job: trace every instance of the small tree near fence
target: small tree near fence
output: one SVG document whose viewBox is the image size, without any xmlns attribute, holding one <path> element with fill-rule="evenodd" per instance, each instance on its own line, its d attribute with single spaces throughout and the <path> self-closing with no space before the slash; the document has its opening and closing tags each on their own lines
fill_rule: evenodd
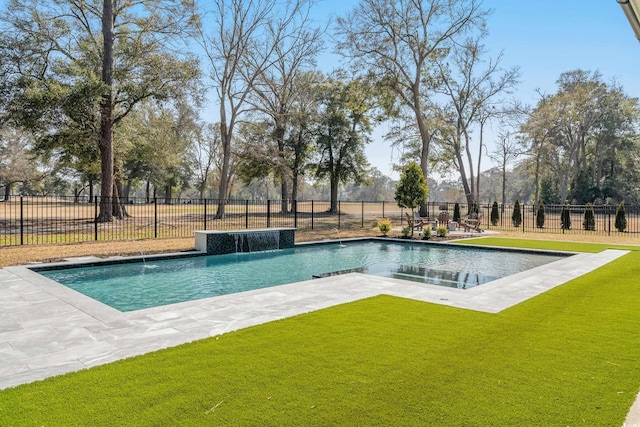
<svg viewBox="0 0 640 427">
<path fill-rule="evenodd" d="M 544 227 L 545 219 L 545 211 L 544 202 L 540 201 L 538 208 L 536 212 L 536 227 L 538 228 L 542 228 Z"/>
<path fill-rule="evenodd" d="M 514 227 L 519 227 L 522 223 L 522 216 L 520 204 L 519 200 L 516 200 L 515 202 L 513 211 L 512 216 L 512 223 Z"/>
<path fill-rule="evenodd" d="M 459 222 L 460 220 L 461 215 L 460 214 L 460 208 L 459 203 L 456 202 L 454 206 L 453 217 L 452 221 L 453 220 L 455 222 Z"/>
<path fill-rule="evenodd" d="M 495 226 L 498 224 L 499 220 L 499 214 L 498 205 L 497 201 L 494 201 L 492 207 L 491 213 L 490 216 L 490 220 L 492 225 Z"/>
<path fill-rule="evenodd" d="M 395 194 L 395 200 L 399 207 L 411 209 L 411 221 L 414 217 L 414 212 L 416 208 L 425 203 L 428 195 L 428 189 L 426 185 L 426 180 L 420 167 L 414 162 L 412 162 L 404 168 L 401 174 L 399 183 L 397 184 Z M 413 227 L 409 223 L 411 230 L 411 236 L 413 236 Z"/>
<path fill-rule="evenodd" d="M 627 226 L 626 211 L 625 213 L 624 201 L 622 201 L 619 205 L 616 212 L 615 221 L 615 227 L 619 232 L 623 232 L 626 230 Z"/>
<path fill-rule="evenodd" d="M 583 221 L 583 229 L 589 231 L 595 231 L 595 216 L 592 204 L 591 203 L 587 203 L 584 214 Z"/>
<path fill-rule="evenodd" d="M 565 202 L 561 212 L 561 228 L 564 230 L 570 230 L 571 228 L 571 221 L 570 212 L 568 204 L 568 202 Z"/>
</svg>

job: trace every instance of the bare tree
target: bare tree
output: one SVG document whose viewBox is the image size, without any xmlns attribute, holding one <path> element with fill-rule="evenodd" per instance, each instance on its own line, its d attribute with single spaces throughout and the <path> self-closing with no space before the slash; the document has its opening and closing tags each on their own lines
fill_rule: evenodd
<svg viewBox="0 0 640 427">
<path fill-rule="evenodd" d="M 295 35 L 299 28 L 292 24 L 307 4 L 301 0 L 287 3 L 282 5 L 275 0 L 213 0 L 214 10 L 210 12 L 213 17 L 214 25 L 210 30 L 201 26 L 199 41 L 205 51 L 210 67 L 210 76 L 214 84 L 219 105 L 221 149 L 221 165 L 218 192 L 219 202 L 216 216 L 220 218 L 225 215 L 225 200 L 228 194 L 231 177 L 231 162 L 235 127 L 251 106 L 248 102 L 249 96 L 255 92 L 260 78 L 272 68 L 283 52 L 278 51 L 284 41 Z"/>
<path fill-rule="evenodd" d="M 192 154 L 194 159 L 194 163 L 196 171 L 196 187 L 199 192 L 199 198 L 204 199 L 206 190 L 208 185 L 209 178 L 216 156 L 217 158 L 220 145 L 219 126 L 208 124 L 199 135 L 192 147 Z"/>
<path fill-rule="evenodd" d="M 485 69 L 480 69 L 485 48 L 480 43 L 480 37 L 466 39 L 464 44 L 456 47 L 449 61 L 438 61 L 440 83 L 437 90 L 448 99 L 445 109 L 445 115 L 453 131 L 444 139 L 454 167 L 459 171 L 466 198 L 469 205 L 476 201 L 479 194 L 475 174 L 481 172 L 474 169 L 473 154 L 471 148 L 471 132 L 473 123 L 478 123 L 483 127 L 485 122 L 491 117 L 493 107 L 501 102 L 497 97 L 510 91 L 517 83 L 519 72 L 517 68 L 505 71 L 500 68 L 501 54 L 495 61 L 489 60 Z M 480 144 L 480 155 L 483 148 Z"/>
<path fill-rule="evenodd" d="M 0 129 L 0 188 L 4 187 L 4 196 L 3 201 L 7 203 L 10 199 L 12 189 L 15 184 L 35 181 L 39 178 L 37 169 L 28 148 L 32 142 L 28 135 L 15 129 L 7 128 Z"/>
<path fill-rule="evenodd" d="M 435 60 L 445 58 L 449 50 L 463 34 L 474 29 L 484 31 L 487 10 L 481 9 L 481 2 L 476 0 L 361 0 L 354 10 L 345 17 L 338 19 L 338 48 L 343 55 L 355 61 L 354 65 L 364 72 L 371 73 L 389 92 L 393 99 L 385 102 L 388 111 L 409 110 L 402 117 L 412 117 L 413 123 L 417 126 L 421 144 L 420 165 L 424 175 L 428 177 L 428 163 L 433 135 L 428 122 L 429 97 L 432 93 L 433 85 L 432 73 Z"/>
<path fill-rule="evenodd" d="M 502 211 L 503 213 L 506 202 L 506 180 L 507 168 L 510 163 L 523 153 L 522 147 L 519 141 L 517 140 L 515 132 L 507 130 L 503 130 L 498 135 L 498 139 L 496 148 L 493 152 L 489 154 L 490 158 L 500 163 L 500 166 L 502 175 L 501 179 L 502 183 Z"/>
<path fill-rule="evenodd" d="M 315 65 L 315 60 L 322 47 L 322 37 L 324 30 L 315 26 L 310 17 L 310 10 L 314 5 L 314 1 L 301 1 L 298 16 L 288 22 L 288 26 L 274 47 L 274 60 L 271 66 L 261 74 L 256 82 L 254 95 L 249 98 L 250 103 L 271 122 L 272 130 L 270 136 L 277 148 L 276 172 L 280 179 L 282 212 L 288 211 L 288 198 L 296 199 L 296 183 L 292 181 L 291 190 L 289 184 L 294 178 L 292 158 L 295 162 L 295 154 L 287 140 L 291 138 L 289 134 L 292 123 L 296 119 L 308 85 L 309 70 Z"/>
</svg>

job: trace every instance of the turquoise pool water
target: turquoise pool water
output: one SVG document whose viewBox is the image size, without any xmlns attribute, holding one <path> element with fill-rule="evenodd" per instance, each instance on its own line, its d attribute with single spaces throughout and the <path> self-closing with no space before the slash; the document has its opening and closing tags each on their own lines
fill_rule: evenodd
<svg viewBox="0 0 640 427">
<path fill-rule="evenodd" d="M 129 311 L 308 280 L 315 277 L 347 271 L 357 271 L 382 276 L 465 289 L 560 259 L 562 256 L 488 250 L 484 249 L 373 241 L 307 245 L 284 250 L 224 255 L 166 259 L 156 259 L 132 263 L 97 265 L 89 267 L 49 270 L 37 269 L 38 273 L 121 311 Z"/>
</svg>

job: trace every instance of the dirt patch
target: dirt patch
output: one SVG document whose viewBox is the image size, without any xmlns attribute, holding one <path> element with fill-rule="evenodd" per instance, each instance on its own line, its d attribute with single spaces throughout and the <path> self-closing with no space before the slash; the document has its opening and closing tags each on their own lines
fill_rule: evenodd
<svg viewBox="0 0 640 427">
<path fill-rule="evenodd" d="M 131 240 L 89 242 L 62 244 L 50 244 L 0 247 L 0 268 L 13 265 L 22 265 L 34 262 L 56 262 L 68 257 L 93 256 L 103 258 L 114 256 L 128 256 L 178 252 L 191 250 L 195 250 L 195 242 L 193 237 L 179 238 Z M 638 244 L 638 236 L 583 236 L 556 234 L 547 234 L 512 232 L 501 232 L 499 236 L 516 238 L 592 242 L 596 243 L 627 244 Z M 296 232 L 296 242 L 317 241 L 328 239 L 344 239 L 356 237 L 382 237 L 379 230 L 375 227 L 370 228 L 350 228 L 338 229 L 304 230 Z M 450 236 L 442 237 L 432 236 L 428 241 L 449 241 L 462 238 L 467 238 L 470 236 Z M 388 237 L 402 238 L 402 234 L 393 232 Z M 414 240 L 419 238 L 415 235 Z"/>
</svg>

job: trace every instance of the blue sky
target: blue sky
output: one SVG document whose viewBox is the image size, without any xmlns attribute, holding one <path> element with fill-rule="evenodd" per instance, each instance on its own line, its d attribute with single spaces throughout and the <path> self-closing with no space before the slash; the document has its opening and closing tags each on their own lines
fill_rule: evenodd
<svg viewBox="0 0 640 427">
<path fill-rule="evenodd" d="M 488 21 L 489 36 L 485 43 L 493 58 L 502 50 L 504 68 L 519 66 L 521 73 L 520 83 L 514 95 L 526 103 L 534 105 L 537 100 L 536 88 L 545 93 L 554 93 L 557 88 L 555 83 L 562 72 L 576 69 L 599 70 L 605 81 L 616 80 L 622 85 L 628 96 L 640 97 L 640 43 L 635 37 L 617 0 L 533 0 L 529 1 L 513 0 L 484 0 L 484 6 L 494 10 Z M 377 134 L 375 140 L 367 149 L 368 160 L 385 174 L 390 174 L 390 151 L 386 143 Z M 349 10 L 356 1 L 337 1 L 340 11 Z M 485 140 L 490 144 L 494 135 L 485 135 Z M 489 159 L 483 160 L 484 168 L 490 165 Z"/>
</svg>

